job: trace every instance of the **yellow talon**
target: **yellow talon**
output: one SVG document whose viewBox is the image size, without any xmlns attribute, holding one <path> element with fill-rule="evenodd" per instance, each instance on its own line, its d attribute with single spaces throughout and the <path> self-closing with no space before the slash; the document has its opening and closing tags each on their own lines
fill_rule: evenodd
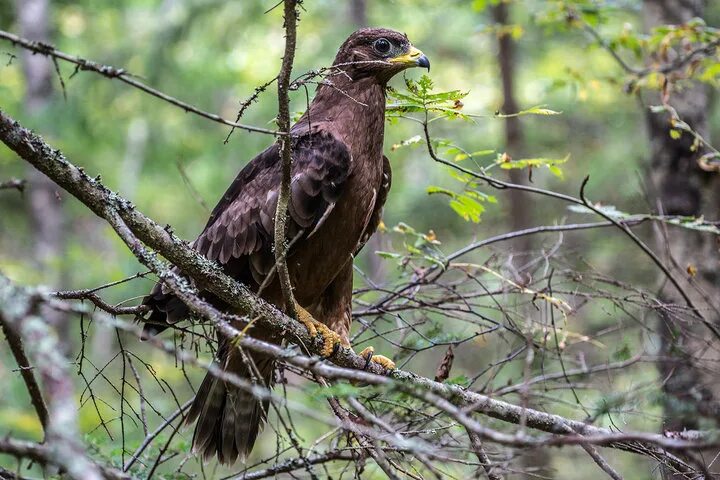
<svg viewBox="0 0 720 480">
<path fill-rule="evenodd" d="M 322 323 L 313 318 L 312 315 L 299 305 L 296 303 L 296 309 L 299 321 L 305 325 L 311 338 L 314 338 L 321 334 L 323 341 L 323 346 L 321 352 L 320 352 L 323 357 L 328 357 L 332 355 L 335 350 L 336 346 L 341 345 L 342 341 L 339 335 Z"/>
<path fill-rule="evenodd" d="M 362 350 L 358 355 L 366 358 L 370 355 L 370 361 L 378 364 L 389 370 L 392 370 L 396 368 L 396 364 L 389 358 L 382 355 L 374 355 L 374 347 L 370 346 Z"/>
</svg>

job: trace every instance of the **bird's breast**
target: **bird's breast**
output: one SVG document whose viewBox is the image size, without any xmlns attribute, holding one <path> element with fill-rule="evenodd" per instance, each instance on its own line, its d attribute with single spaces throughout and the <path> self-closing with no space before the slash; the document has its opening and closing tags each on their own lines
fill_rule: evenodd
<svg viewBox="0 0 720 480">
<path fill-rule="evenodd" d="M 382 153 L 375 160 L 364 155 L 354 156 L 351 173 L 341 195 L 333 209 L 321 227 L 309 238 L 299 246 L 297 251 L 289 260 L 289 267 L 297 299 L 301 305 L 310 305 L 314 303 L 357 249 L 375 206 L 376 197 L 382 183 Z"/>
</svg>

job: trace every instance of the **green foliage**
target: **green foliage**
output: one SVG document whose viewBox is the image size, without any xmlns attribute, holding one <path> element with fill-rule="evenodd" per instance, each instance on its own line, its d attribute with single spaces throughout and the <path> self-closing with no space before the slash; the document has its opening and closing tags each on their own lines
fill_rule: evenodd
<svg viewBox="0 0 720 480">
<path fill-rule="evenodd" d="M 613 358 L 617 361 L 624 361 L 630 359 L 632 355 L 631 348 L 628 342 L 622 342 L 618 344 L 613 354 Z"/>
<path fill-rule="evenodd" d="M 541 167 L 546 167 L 550 172 L 561 180 L 564 178 L 562 169 L 557 165 L 561 165 L 565 163 L 569 160 L 570 155 L 568 155 L 562 159 L 556 159 L 538 158 L 514 160 L 505 154 L 498 155 L 496 162 L 502 169 L 531 169 Z"/>
<path fill-rule="evenodd" d="M 563 113 L 547 108 L 546 109 L 546 105 L 538 105 L 532 107 L 528 109 L 522 110 L 516 113 L 510 113 L 502 114 L 498 112 L 495 115 L 496 117 L 501 118 L 506 118 L 523 116 L 528 115 L 539 115 L 546 116 L 559 115 Z"/>
<path fill-rule="evenodd" d="M 467 189 L 460 193 L 456 193 L 447 189 L 440 187 L 430 186 L 427 190 L 428 194 L 441 194 L 446 195 L 452 198 L 449 204 L 454 211 L 465 220 L 476 223 L 480 222 L 482 213 L 486 210 L 482 202 L 488 201 L 492 203 L 496 203 L 495 197 L 476 190 Z M 468 184 L 473 182 L 466 182 Z"/>
<path fill-rule="evenodd" d="M 464 105 L 462 101 L 469 93 L 458 90 L 443 91 L 437 92 L 433 82 L 426 74 L 416 81 L 405 77 L 406 91 L 401 92 L 393 88 L 388 89 L 389 102 L 386 111 L 390 119 L 413 119 L 407 114 L 418 113 L 424 114 L 423 122 L 427 124 L 440 120 L 490 118 L 490 115 L 480 115 L 463 112 Z M 496 203 L 496 198 L 480 190 L 475 177 L 460 171 L 449 170 L 449 175 L 463 184 L 463 191 L 455 192 L 447 188 L 432 185 L 427 188 L 428 195 L 439 194 L 450 197 L 449 205 L 451 209 L 467 222 L 479 223 L 486 208 L 484 202 Z M 486 149 L 469 151 L 444 138 L 431 138 L 431 145 L 436 154 L 445 157 L 451 156 L 453 162 L 472 161 L 484 174 L 493 164 L 482 166 L 479 162 L 482 158 L 496 153 L 495 149 Z M 563 159 L 537 158 L 513 160 L 505 153 L 497 155 L 495 165 L 499 165 L 501 169 L 526 169 L 530 171 L 534 168 L 544 167 L 561 180 L 564 174 L 559 166 L 569 160 L 569 155 Z M 526 116 L 554 116 L 562 113 L 548 108 L 543 103 L 518 112 L 502 114 L 496 111 L 493 117 L 501 119 Z M 393 151 L 410 146 L 414 147 L 427 143 L 422 135 L 415 135 L 391 146 Z M 380 252 L 386 259 L 391 257 L 388 252 Z"/>
<path fill-rule="evenodd" d="M 394 232 L 400 234 L 403 242 L 404 254 L 394 252 L 376 251 L 375 253 L 382 258 L 389 259 L 400 259 L 399 265 L 405 265 L 411 261 L 419 261 L 423 263 L 430 263 L 438 266 L 444 269 L 445 259 L 444 255 L 439 247 L 440 243 L 432 229 L 427 233 L 419 232 L 412 227 L 405 223 L 401 222 L 391 229 Z"/>
<path fill-rule="evenodd" d="M 467 96 L 468 92 L 453 90 L 441 92 L 433 92 L 434 86 L 433 82 L 428 75 L 423 75 L 417 82 L 408 77 L 404 78 L 407 91 L 401 92 L 391 87 L 388 88 L 389 103 L 386 108 L 387 115 L 391 118 L 400 117 L 408 113 L 422 112 L 426 114 L 436 114 L 435 119 L 445 118 L 450 119 L 458 118 L 469 119 L 461 111 L 464 105 L 461 100 Z"/>
</svg>

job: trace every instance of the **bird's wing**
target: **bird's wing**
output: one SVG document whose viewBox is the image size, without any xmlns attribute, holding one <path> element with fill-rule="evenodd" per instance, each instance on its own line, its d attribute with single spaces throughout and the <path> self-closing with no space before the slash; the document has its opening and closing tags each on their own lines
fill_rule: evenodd
<svg viewBox="0 0 720 480">
<path fill-rule="evenodd" d="M 213 211 L 205 228 L 195 242 L 194 247 L 209 259 L 227 265 L 235 259 L 249 257 L 252 277 L 259 282 L 273 266 L 272 245 L 275 212 L 281 181 L 281 164 L 279 146 L 275 144 L 259 155 L 239 173 Z M 333 207 L 340 196 L 349 171 L 351 160 L 349 150 L 345 144 L 328 132 L 317 132 L 294 138 L 290 204 L 289 209 L 288 236 L 291 240 L 299 232 L 310 233 Z"/>
<path fill-rule="evenodd" d="M 390 163 L 387 157 L 383 155 L 383 169 L 382 182 L 379 190 L 377 193 L 373 210 L 356 250 L 355 255 L 362 249 L 369 239 L 377 229 L 381 221 L 383 209 L 385 203 L 392 183 L 392 172 Z"/>
</svg>

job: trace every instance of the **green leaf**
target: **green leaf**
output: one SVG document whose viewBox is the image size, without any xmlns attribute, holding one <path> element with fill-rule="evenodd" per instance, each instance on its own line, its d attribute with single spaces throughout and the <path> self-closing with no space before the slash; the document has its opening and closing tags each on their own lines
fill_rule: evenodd
<svg viewBox="0 0 720 480">
<path fill-rule="evenodd" d="M 383 258 L 392 259 L 402 258 L 402 255 L 394 252 L 380 251 L 374 251 L 376 252 L 374 253 Z"/>
<path fill-rule="evenodd" d="M 551 173 L 560 179 L 564 179 L 564 175 L 562 169 L 554 165 L 548 165 L 548 168 Z"/>
<path fill-rule="evenodd" d="M 623 341 L 618 347 L 613 354 L 613 358 L 618 361 L 623 361 L 627 360 L 631 357 L 631 353 L 629 345 Z"/>
<path fill-rule="evenodd" d="M 518 112 L 518 115 L 559 115 L 563 113 L 561 112 L 552 110 L 547 108 L 543 105 L 537 105 L 525 110 Z"/>
<path fill-rule="evenodd" d="M 470 153 L 463 152 L 457 153 L 453 160 L 457 162 L 464 160 L 468 158 L 484 156 L 491 155 L 497 152 L 494 150 L 481 150 Z M 449 154 L 451 153 L 449 150 L 444 153 Z M 460 149 L 455 149 L 458 150 Z"/>
<path fill-rule="evenodd" d="M 535 168 L 544 167 L 548 168 L 550 172 L 558 178 L 563 179 L 563 171 L 557 166 L 566 163 L 570 157 L 569 153 L 565 158 L 559 159 L 539 158 L 535 158 L 515 160 L 508 160 L 508 157 L 504 154 L 502 155 L 498 155 L 496 162 L 502 169 L 514 169 Z"/>
<path fill-rule="evenodd" d="M 465 387 L 469 386 L 470 382 L 470 380 L 467 376 L 463 375 L 459 375 L 446 380 L 445 384 L 446 383 L 448 384 L 459 385 Z"/>
<path fill-rule="evenodd" d="M 453 198 L 458 194 L 455 193 L 448 189 L 436 186 L 430 186 L 426 188 L 429 195 L 436 194 L 442 194 L 447 195 Z"/>
<path fill-rule="evenodd" d="M 367 394 L 367 388 L 353 385 L 350 383 L 341 382 L 328 386 L 320 386 L 318 385 L 311 389 L 310 393 L 313 397 L 318 398 L 340 397 L 342 398 L 352 396 L 356 396 L 362 393 Z"/>
<path fill-rule="evenodd" d="M 458 196 L 450 202 L 451 208 L 466 221 L 471 221 L 474 223 L 479 223 L 481 216 L 485 209 L 485 207 L 478 201 L 468 196 Z"/>
<path fill-rule="evenodd" d="M 399 222 L 394 228 L 393 226 L 393 231 L 404 234 L 416 235 L 417 234 L 416 230 L 407 224 L 403 222 Z"/>
<path fill-rule="evenodd" d="M 515 113 L 504 114 L 498 113 L 495 116 L 499 118 L 505 118 L 521 116 L 530 115 L 543 115 L 547 116 L 554 115 L 559 115 L 563 113 L 556 111 L 546 108 L 545 109 L 545 105 L 537 105 L 525 110 Z"/>
</svg>

